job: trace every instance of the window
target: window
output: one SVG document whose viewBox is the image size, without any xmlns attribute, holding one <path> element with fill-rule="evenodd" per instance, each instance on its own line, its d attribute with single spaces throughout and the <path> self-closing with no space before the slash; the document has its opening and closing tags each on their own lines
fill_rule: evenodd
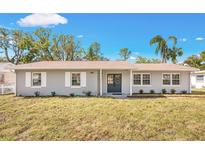
<svg viewBox="0 0 205 154">
<path fill-rule="evenodd" d="M 72 73 L 72 86 L 80 86 L 80 73 Z"/>
<path fill-rule="evenodd" d="M 41 86 L 41 73 L 32 73 L 32 86 Z"/>
<path fill-rule="evenodd" d="M 179 85 L 180 83 L 180 75 L 178 74 L 172 74 L 172 85 Z"/>
<path fill-rule="evenodd" d="M 204 82 L 204 75 L 197 75 L 196 77 L 196 81 L 202 83 L 200 82 Z"/>
<path fill-rule="evenodd" d="M 133 79 L 135 80 L 133 81 L 134 85 L 141 85 L 141 74 L 134 74 Z"/>
<path fill-rule="evenodd" d="M 145 74 L 134 74 L 133 77 L 133 84 L 136 85 L 150 85 L 151 81 L 151 75 L 149 74 L 143 73 Z"/>
<path fill-rule="evenodd" d="M 113 75 L 108 75 L 108 82 L 107 80 L 108 84 L 113 84 Z"/>
<path fill-rule="evenodd" d="M 167 73 L 166 75 L 166 73 L 162 75 L 163 85 L 174 85 L 172 86 L 176 85 L 180 85 L 180 74 L 176 73 Z"/>
<path fill-rule="evenodd" d="M 150 85 L 150 74 L 142 74 L 143 76 L 143 85 Z"/>
<path fill-rule="evenodd" d="M 163 74 L 163 85 L 170 85 L 171 83 L 171 75 L 169 74 Z"/>
<path fill-rule="evenodd" d="M 0 74 L 0 83 L 4 83 L 4 74 Z"/>
</svg>

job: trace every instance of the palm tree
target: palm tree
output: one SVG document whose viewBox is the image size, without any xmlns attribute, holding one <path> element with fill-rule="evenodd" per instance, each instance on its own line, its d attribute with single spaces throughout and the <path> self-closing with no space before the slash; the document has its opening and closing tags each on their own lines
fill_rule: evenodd
<svg viewBox="0 0 205 154">
<path fill-rule="evenodd" d="M 177 42 L 177 38 L 174 36 L 169 36 L 167 40 L 165 40 L 162 36 L 158 35 L 157 35 L 151 39 L 150 44 L 150 45 L 157 44 L 157 46 L 155 52 L 156 54 L 160 54 L 158 53 L 160 52 L 162 59 L 162 63 L 166 63 L 167 61 L 167 59 L 168 61 L 170 57 L 168 45 L 168 41 L 171 40 L 173 41 L 174 45 L 175 46 Z"/>
<path fill-rule="evenodd" d="M 177 48 L 175 45 L 173 48 L 169 49 L 170 57 L 173 64 L 176 64 L 177 62 L 177 56 L 182 56 L 183 54 L 183 49 L 181 48 Z"/>
</svg>

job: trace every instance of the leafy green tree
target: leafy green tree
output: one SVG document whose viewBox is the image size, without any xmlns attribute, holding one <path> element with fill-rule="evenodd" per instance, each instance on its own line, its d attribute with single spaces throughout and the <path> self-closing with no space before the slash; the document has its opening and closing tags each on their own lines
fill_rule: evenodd
<svg viewBox="0 0 205 154">
<path fill-rule="evenodd" d="M 35 47 L 38 51 L 38 58 L 40 61 L 45 60 L 53 60 L 53 56 L 51 51 L 50 49 L 51 43 L 50 39 L 51 41 L 51 30 L 43 28 L 40 28 L 35 31 L 34 30 L 34 35 Z"/>
<path fill-rule="evenodd" d="M 72 35 L 68 35 L 60 34 L 61 35 L 56 35 L 52 37 L 51 45 L 51 49 L 50 49 L 52 54 L 53 60 L 71 61 L 82 58 L 84 51 L 80 46 L 80 42 L 75 42 L 74 37 Z"/>
<path fill-rule="evenodd" d="M 199 68 L 201 67 L 201 63 L 202 61 L 200 57 L 195 55 L 193 55 L 189 57 L 183 62 L 186 64 L 187 64 L 192 67 Z"/>
<path fill-rule="evenodd" d="M 0 28 L 0 50 L 1 48 L 3 53 L 4 52 L 8 62 L 10 62 L 17 65 L 18 64 L 20 63 L 24 54 L 24 53 L 27 49 L 27 45 L 26 36 L 27 34 L 19 30 L 10 30 L 12 31 L 2 28 Z"/>
<path fill-rule="evenodd" d="M 173 48 L 169 49 L 169 52 L 172 63 L 175 64 L 177 63 L 177 57 L 179 57 L 183 55 L 183 49 L 181 48 L 177 48 L 175 45 Z"/>
<path fill-rule="evenodd" d="M 22 58 L 22 62 L 24 63 L 28 63 L 33 62 L 40 61 L 41 57 L 40 59 L 39 53 L 38 46 L 37 46 L 33 37 L 30 33 L 26 33 L 25 37 L 26 47 L 27 49 Z"/>
<path fill-rule="evenodd" d="M 8 61 L 11 62 L 12 57 L 11 59 L 8 54 L 10 46 L 10 34 L 8 30 L 4 28 L 0 28 L 0 48 L 2 51 L 0 52 L 5 53 L 5 55 Z"/>
<path fill-rule="evenodd" d="M 91 61 L 96 61 L 101 60 L 102 56 L 100 49 L 100 44 L 97 42 L 93 42 L 95 43 L 92 43 L 88 49 L 87 53 L 86 54 L 86 60 Z"/>
<path fill-rule="evenodd" d="M 203 63 L 204 61 L 205 63 L 205 51 L 203 51 L 200 53 L 200 57 Z"/>
<path fill-rule="evenodd" d="M 130 52 L 128 48 L 121 48 L 120 51 L 120 53 L 119 53 L 122 59 L 126 61 L 127 60 L 128 60 L 131 54 L 131 50 Z"/>
<path fill-rule="evenodd" d="M 168 59 L 169 61 L 170 56 L 169 52 L 168 41 L 170 40 L 174 41 L 173 42 L 175 46 L 177 42 L 177 40 L 175 36 L 169 36 L 167 40 L 165 40 L 162 36 L 158 35 L 157 35 L 150 40 L 150 45 L 157 44 L 157 46 L 155 52 L 157 54 L 161 53 L 160 54 L 162 58 L 162 61 L 163 63 L 167 63 Z"/>
<path fill-rule="evenodd" d="M 145 58 L 147 57 L 137 56 L 136 61 L 136 63 L 161 63 L 161 60 L 152 58 L 151 59 Z"/>
</svg>

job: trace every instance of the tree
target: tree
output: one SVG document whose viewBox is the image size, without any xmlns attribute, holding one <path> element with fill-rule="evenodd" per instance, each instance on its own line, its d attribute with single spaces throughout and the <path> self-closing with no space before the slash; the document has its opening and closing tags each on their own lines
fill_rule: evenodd
<svg viewBox="0 0 205 154">
<path fill-rule="evenodd" d="M 178 56 L 182 56 L 183 54 L 183 49 L 181 48 L 177 48 L 175 45 L 173 48 L 169 49 L 169 52 L 172 63 L 175 64 L 177 63 L 177 58 Z"/>
<path fill-rule="evenodd" d="M 36 55 L 40 61 L 45 60 L 53 60 L 53 56 L 51 50 L 50 51 L 51 41 L 49 40 L 52 40 L 51 35 L 51 31 L 48 29 L 42 28 L 37 29 L 34 33 L 35 48 L 38 50 L 38 55 Z"/>
<path fill-rule="evenodd" d="M 153 59 L 149 59 L 145 57 L 139 56 L 137 56 L 136 61 L 136 63 L 161 63 L 161 60 L 152 58 Z"/>
<path fill-rule="evenodd" d="M 183 62 L 186 64 L 187 64 L 192 67 L 199 68 L 201 67 L 201 63 L 202 61 L 200 57 L 195 55 L 193 55 L 189 57 Z"/>
<path fill-rule="evenodd" d="M 187 58 L 184 62 L 184 63 L 189 65 L 189 66 L 198 68 L 202 70 L 205 70 L 205 51 L 203 51 L 198 55 L 193 55 Z"/>
<path fill-rule="evenodd" d="M 128 48 L 121 48 L 120 51 L 120 53 L 119 53 L 122 59 L 126 61 L 127 60 L 128 60 L 131 54 L 131 50 L 130 52 Z"/>
<path fill-rule="evenodd" d="M 100 51 L 100 44 L 97 42 L 93 42 L 95 43 L 92 43 L 88 49 L 87 53 L 86 54 L 86 60 L 91 61 L 96 61 L 101 60 L 102 56 L 101 52 Z"/>
<path fill-rule="evenodd" d="M 170 56 L 169 52 L 168 41 L 170 40 L 174 41 L 173 42 L 175 46 L 177 42 L 177 40 L 175 36 L 169 36 L 167 40 L 165 40 L 162 36 L 158 35 L 157 35 L 150 40 L 150 45 L 157 44 L 157 46 L 155 52 L 157 54 L 161 53 L 160 54 L 162 58 L 162 61 L 163 63 L 167 63 L 168 59 L 169 61 Z"/>
<path fill-rule="evenodd" d="M 200 53 L 200 57 L 203 63 L 204 61 L 205 63 L 205 51 L 203 51 Z"/>
<path fill-rule="evenodd" d="M 0 49 L 2 49 L 5 54 L 7 61 L 17 65 L 22 59 L 24 53 L 27 49 L 26 33 L 23 32 L 19 30 L 14 30 L 10 31 L 6 29 L 2 28 L 0 28 Z"/>
</svg>

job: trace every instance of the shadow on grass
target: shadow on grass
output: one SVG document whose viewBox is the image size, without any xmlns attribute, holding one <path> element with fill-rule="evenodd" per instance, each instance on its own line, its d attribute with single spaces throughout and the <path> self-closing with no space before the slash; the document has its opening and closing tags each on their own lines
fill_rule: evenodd
<svg viewBox="0 0 205 154">
<path fill-rule="evenodd" d="M 102 96 L 104 97 L 100 96 L 71 96 L 61 95 L 58 95 L 54 96 L 17 96 L 20 97 L 24 99 L 36 99 L 43 98 L 47 99 L 48 98 L 54 98 L 67 99 L 70 98 L 68 99 L 83 98 L 97 98 L 112 99 L 117 99 L 117 98 L 109 96 Z"/>
</svg>

